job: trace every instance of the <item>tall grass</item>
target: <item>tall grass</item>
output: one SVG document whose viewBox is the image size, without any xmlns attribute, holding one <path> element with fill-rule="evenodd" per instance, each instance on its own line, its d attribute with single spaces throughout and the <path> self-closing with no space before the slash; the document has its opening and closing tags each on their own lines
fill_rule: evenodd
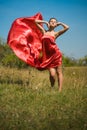
<svg viewBox="0 0 87 130">
<path fill-rule="evenodd" d="M 1 66 L 0 69 L 0 130 L 87 130 L 87 67 L 76 67 L 64 68 L 63 72 L 64 76 L 64 78 L 63 89 L 61 93 L 58 92 L 58 88 L 57 81 L 54 87 L 55 88 L 50 88 L 49 75 L 48 71 L 39 71 L 33 68 L 26 69 L 6 68 Z"/>
</svg>

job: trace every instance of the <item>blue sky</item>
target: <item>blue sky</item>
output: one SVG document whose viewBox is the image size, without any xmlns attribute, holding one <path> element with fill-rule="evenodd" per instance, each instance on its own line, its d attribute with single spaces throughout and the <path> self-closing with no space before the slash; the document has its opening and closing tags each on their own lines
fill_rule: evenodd
<svg viewBox="0 0 87 130">
<path fill-rule="evenodd" d="M 70 29 L 65 33 L 58 38 L 57 41 L 56 40 L 58 46 L 62 52 L 63 53 L 67 56 L 76 58 L 80 58 L 85 56 L 86 54 L 87 56 L 87 0 L 0 0 L 0 37 L 4 39 L 7 39 L 7 36 L 12 23 L 16 18 L 23 17 L 33 16 L 35 14 L 39 12 L 41 12 L 43 16 L 44 20 L 46 20 L 48 21 L 50 17 L 54 17 L 58 19 L 58 21 L 65 23 L 70 26 Z"/>
</svg>

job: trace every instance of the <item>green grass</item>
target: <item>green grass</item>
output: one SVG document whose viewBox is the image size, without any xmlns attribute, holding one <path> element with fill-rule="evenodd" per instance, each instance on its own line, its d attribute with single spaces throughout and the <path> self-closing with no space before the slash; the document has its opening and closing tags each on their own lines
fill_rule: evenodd
<svg viewBox="0 0 87 130">
<path fill-rule="evenodd" d="M 41 72 L 32 68 L 17 70 L 19 69 L 7 68 L 1 67 L 0 70 L 0 130 L 87 130 L 87 67 L 76 67 L 64 68 L 63 72 L 64 76 L 64 78 L 63 89 L 61 93 L 58 92 L 57 81 L 54 88 L 51 88 L 50 85 L 49 79 L 49 75 L 47 71 L 41 71 Z"/>
</svg>

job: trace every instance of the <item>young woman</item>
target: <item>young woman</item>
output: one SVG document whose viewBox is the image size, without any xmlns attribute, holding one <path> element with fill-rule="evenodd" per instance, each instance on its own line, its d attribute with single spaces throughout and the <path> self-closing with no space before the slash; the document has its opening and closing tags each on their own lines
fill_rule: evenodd
<svg viewBox="0 0 87 130">
<path fill-rule="evenodd" d="M 60 51 L 55 42 L 56 38 L 57 38 L 69 29 L 69 25 L 68 27 L 66 24 L 59 22 L 54 18 L 50 18 L 49 22 L 43 20 L 41 13 L 37 13 L 36 15 L 29 17 L 25 17 L 16 19 L 13 23 L 10 30 L 8 35 L 7 42 L 8 44 L 17 56 L 22 60 L 31 66 L 36 68 L 40 70 L 48 69 L 50 73 L 50 78 L 51 86 L 54 86 L 55 80 L 55 75 L 57 74 L 58 83 L 59 91 L 61 91 L 62 87 L 63 78 L 62 71 L 62 55 Z M 60 24 L 63 28 L 62 30 L 55 32 L 55 28 L 59 26 Z M 45 30 L 43 24 L 46 24 L 48 28 L 48 30 Z"/>
<path fill-rule="evenodd" d="M 35 22 L 38 27 L 42 33 L 43 34 L 42 39 L 42 46 L 43 58 L 42 65 L 47 63 L 43 63 L 45 62 L 43 61 L 47 62 L 46 61 L 48 62 L 49 60 L 48 67 L 50 74 L 50 78 L 51 86 L 54 86 L 55 81 L 55 77 L 57 73 L 58 84 L 59 90 L 60 92 L 62 88 L 63 77 L 62 70 L 62 55 L 60 51 L 55 42 L 56 39 L 65 32 L 69 29 L 69 26 L 63 23 L 59 22 L 54 18 L 50 18 L 49 22 L 41 20 L 35 20 Z M 62 30 L 55 32 L 54 29 L 59 26 L 60 24 L 63 28 Z M 47 25 L 48 29 L 49 30 L 45 30 L 41 25 L 42 23 Z"/>
</svg>

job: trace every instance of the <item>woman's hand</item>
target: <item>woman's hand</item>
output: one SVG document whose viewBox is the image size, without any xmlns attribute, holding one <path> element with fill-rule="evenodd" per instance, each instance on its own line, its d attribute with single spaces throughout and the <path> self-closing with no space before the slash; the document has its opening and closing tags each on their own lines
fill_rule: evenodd
<svg viewBox="0 0 87 130">
<path fill-rule="evenodd" d="M 57 25 L 56 26 L 62 25 L 61 24 L 61 22 L 57 22 Z"/>
</svg>

